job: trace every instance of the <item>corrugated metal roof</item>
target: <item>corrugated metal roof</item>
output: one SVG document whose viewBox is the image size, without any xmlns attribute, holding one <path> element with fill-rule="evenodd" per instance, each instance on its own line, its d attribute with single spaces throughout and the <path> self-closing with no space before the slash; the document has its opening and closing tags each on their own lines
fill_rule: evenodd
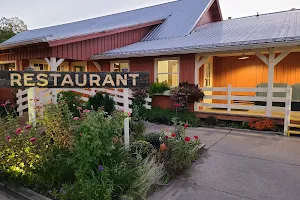
<svg viewBox="0 0 300 200">
<path fill-rule="evenodd" d="M 155 40 L 183 36 L 190 34 L 193 29 L 200 18 L 204 12 L 204 11 L 208 9 L 214 1 L 215 0 L 184 0 L 180 2 L 180 4 L 179 9 L 175 10 L 173 14 L 160 26 L 159 26 L 153 31 L 145 38 L 144 37 L 144 41 L 149 40 Z"/>
<path fill-rule="evenodd" d="M 277 43 L 283 45 L 285 43 L 296 42 L 294 41 L 300 42 L 300 10 L 290 10 L 292 11 L 287 11 L 247 17 L 223 21 L 207 24 L 198 28 L 192 33 L 187 36 L 167 39 L 140 42 L 121 48 L 109 51 L 92 57 L 94 59 L 99 58 L 116 57 L 144 56 L 156 54 L 156 55 L 179 51 L 183 51 L 187 52 L 194 49 L 198 52 L 206 52 L 217 51 L 226 47 L 230 47 L 245 46 L 249 45 L 254 46 L 260 46 L 263 44 Z"/>
<path fill-rule="evenodd" d="M 71 23 L 27 31 L 20 33 L 6 41 L 2 43 L 2 45 L 7 44 L 23 42 L 29 40 L 40 38 L 42 38 L 48 41 L 57 39 L 62 38 L 75 36 L 104 31 L 119 28 L 150 22 L 162 19 L 166 19 L 174 13 L 174 12 L 179 10 L 180 8 L 181 1 L 172 2 L 139 9 L 111 15 L 90 19 Z"/>
</svg>

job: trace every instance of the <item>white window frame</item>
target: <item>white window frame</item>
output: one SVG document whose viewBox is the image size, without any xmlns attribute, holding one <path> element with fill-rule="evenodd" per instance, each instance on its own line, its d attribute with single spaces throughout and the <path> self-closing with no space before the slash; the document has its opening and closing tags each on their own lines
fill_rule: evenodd
<svg viewBox="0 0 300 200">
<path fill-rule="evenodd" d="M 178 75 L 178 79 L 177 82 L 179 86 L 180 80 L 180 57 L 165 57 L 163 58 L 156 58 L 154 61 L 154 81 L 157 82 L 158 80 L 158 62 L 161 61 L 176 60 L 178 61 L 178 67 L 177 71 Z M 162 74 L 176 74 L 174 73 L 159 73 Z"/>
<path fill-rule="evenodd" d="M 15 71 L 19 70 L 18 69 L 17 65 L 17 61 L 15 60 L 11 60 L 13 61 L 0 61 L 0 64 L 7 64 L 14 63 L 15 65 Z"/>
<path fill-rule="evenodd" d="M 118 60 L 114 61 L 110 61 L 110 72 L 114 72 L 114 64 L 117 63 L 127 63 L 128 65 L 128 71 L 130 71 L 130 61 L 128 60 Z"/>
<path fill-rule="evenodd" d="M 213 87 L 213 63 L 209 61 L 204 64 L 204 68 L 203 72 L 204 74 L 203 79 L 204 83 L 203 81 L 203 87 Z M 210 85 L 208 86 L 206 86 L 206 79 L 208 79 L 206 75 L 207 75 L 207 69 L 209 64 L 210 66 L 210 78 L 209 76 Z"/>
</svg>

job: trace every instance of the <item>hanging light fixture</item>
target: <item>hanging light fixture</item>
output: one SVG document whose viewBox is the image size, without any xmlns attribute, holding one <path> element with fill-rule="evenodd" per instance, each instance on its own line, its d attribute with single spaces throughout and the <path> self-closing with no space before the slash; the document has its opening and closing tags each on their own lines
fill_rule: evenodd
<svg viewBox="0 0 300 200">
<path fill-rule="evenodd" d="M 243 56 L 239 57 L 239 60 L 242 60 L 249 59 L 249 56 L 247 56 L 244 54 L 241 55 Z"/>
</svg>

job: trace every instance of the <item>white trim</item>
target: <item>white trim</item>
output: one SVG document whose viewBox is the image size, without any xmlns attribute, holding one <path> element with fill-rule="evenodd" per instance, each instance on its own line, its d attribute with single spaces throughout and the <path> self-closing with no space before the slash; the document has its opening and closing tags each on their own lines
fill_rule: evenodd
<svg viewBox="0 0 300 200">
<path fill-rule="evenodd" d="M 178 78 L 177 82 L 179 85 L 180 81 L 180 57 L 164 57 L 162 58 L 155 58 L 154 61 L 154 82 L 157 82 L 158 74 L 158 61 L 164 61 L 173 60 L 177 60 L 178 62 L 178 66 L 177 73 L 169 73 L 172 74 L 178 74 Z M 164 73 L 159 73 L 162 74 Z"/>
<path fill-rule="evenodd" d="M 259 51 L 258 53 L 257 51 L 256 56 L 262 60 L 267 66 L 268 64 L 269 59 L 261 53 Z"/>
<path fill-rule="evenodd" d="M 268 73 L 268 84 L 267 101 L 266 116 L 269 117 L 273 116 L 272 115 L 272 108 L 273 100 L 272 102 L 273 95 L 273 91 L 274 77 L 275 59 L 275 52 L 274 48 L 271 48 L 269 52 Z"/>
<path fill-rule="evenodd" d="M 114 61 L 110 61 L 110 72 L 113 72 L 114 70 L 114 63 L 128 63 L 128 71 L 130 71 L 130 60 L 116 60 Z"/>
<path fill-rule="evenodd" d="M 97 68 L 101 73 L 101 66 L 97 61 L 93 61 L 93 63 Z"/>
<path fill-rule="evenodd" d="M 19 66 L 17 66 L 17 61 L 16 60 L 12 60 L 10 61 L 0 61 L 0 64 L 5 64 L 14 63 L 15 65 L 15 69 L 16 71 L 19 70 Z"/>
</svg>

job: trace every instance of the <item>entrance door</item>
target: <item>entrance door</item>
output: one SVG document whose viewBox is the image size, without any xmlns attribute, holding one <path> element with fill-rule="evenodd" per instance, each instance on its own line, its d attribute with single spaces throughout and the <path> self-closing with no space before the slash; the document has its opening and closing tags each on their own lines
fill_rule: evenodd
<svg viewBox="0 0 300 200">
<path fill-rule="evenodd" d="M 204 65 L 204 81 L 203 86 L 207 88 L 211 88 L 212 87 L 213 75 L 213 57 L 210 57 Z M 204 103 L 212 103 L 212 99 L 206 99 L 205 98 Z M 212 91 L 205 91 L 204 94 L 207 95 L 212 95 Z"/>
</svg>

